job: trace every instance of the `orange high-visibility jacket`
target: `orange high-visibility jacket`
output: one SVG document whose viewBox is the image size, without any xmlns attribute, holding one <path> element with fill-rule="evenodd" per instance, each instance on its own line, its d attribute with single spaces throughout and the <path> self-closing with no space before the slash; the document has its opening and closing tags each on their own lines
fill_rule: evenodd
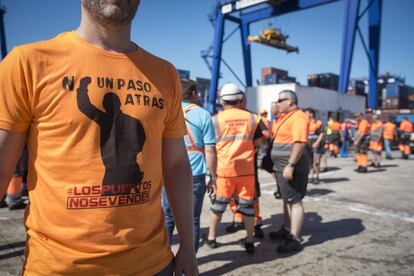
<svg viewBox="0 0 414 276">
<path fill-rule="evenodd" d="M 254 143 L 253 145 L 254 134 L 258 125 L 259 120 L 256 115 L 247 111 L 236 108 L 232 108 L 223 111 L 214 116 L 213 120 L 216 136 L 216 146 L 218 163 L 217 170 L 217 175 L 220 177 L 230 177 L 250 175 L 254 175 Z"/>
<path fill-rule="evenodd" d="M 384 124 L 384 134 L 383 132 L 384 139 L 389 140 L 393 140 L 395 137 L 396 126 L 395 124 L 391 122 L 386 122 L 388 123 Z"/>
</svg>

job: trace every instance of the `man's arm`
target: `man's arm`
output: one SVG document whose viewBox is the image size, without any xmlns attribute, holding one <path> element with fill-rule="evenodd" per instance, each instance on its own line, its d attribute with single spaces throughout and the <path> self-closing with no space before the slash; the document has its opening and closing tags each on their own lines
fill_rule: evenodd
<svg viewBox="0 0 414 276">
<path fill-rule="evenodd" d="M 185 274 L 186 275 L 198 275 L 197 264 L 195 254 L 193 222 L 193 197 L 192 174 L 183 138 L 164 138 L 162 142 L 162 159 L 164 183 L 170 207 L 172 212 L 179 236 L 180 242 L 180 246 L 176 256 L 176 271 L 177 275 Z"/>
<path fill-rule="evenodd" d="M 289 164 L 293 164 L 296 165 L 302 156 L 307 144 L 303 142 L 295 142 L 292 147 L 292 151 L 290 157 L 288 161 Z M 288 180 L 289 180 L 293 179 L 293 175 L 294 167 L 286 166 L 284 169 L 283 173 L 283 177 Z"/>
<path fill-rule="evenodd" d="M 208 193 L 212 194 L 214 195 L 216 191 L 216 180 L 217 176 L 216 172 L 217 166 L 217 156 L 216 149 L 214 145 L 206 145 L 205 148 L 205 154 L 207 166 L 210 172 L 210 177 L 211 175 L 208 185 Z"/>
<path fill-rule="evenodd" d="M 79 88 L 77 90 L 77 103 L 79 110 L 92 120 L 98 123 L 100 122 L 100 118 L 104 116 L 104 112 L 101 111 L 92 104 L 89 97 L 88 92 L 88 87 L 91 82 L 91 78 L 89 77 L 85 77 L 81 79 Z"/>
<path fill-rule="evenodd" d="M 1 129 L 0 130 L 0 157 L 1 161 L 0 170 L 0 200 L 5 195 L 8 185 L 13 174 L 15 170 L 18 159 L 19 159 L 26 141 L 27 133 L 26 131 L 22 132 L 13 132 Z"/>
<path fill-rule="evenodd" d="M 318 148 L 325 134 L 323 133 L 325 132 L 321 132 L 318 137 L 317 139 L 312 146 L 314 149 Z"/>
</svg>

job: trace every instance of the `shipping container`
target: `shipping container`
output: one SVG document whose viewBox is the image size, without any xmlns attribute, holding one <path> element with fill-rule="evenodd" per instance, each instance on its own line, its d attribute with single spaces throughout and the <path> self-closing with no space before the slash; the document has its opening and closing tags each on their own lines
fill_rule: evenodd
<svg viewBox="0 0 414 276">
<path fill-rule="evenodd" d="M 180 79 L 189 79 L 190 77 L 190 71 L 188 70 L 177 69 L 177 71 L 179 74 Z"/>
<path fill-rule="evenodd" d="M 278 83 L 296 83 L 296 79 L 297 78 L 293 77 L 288 76 L 288 77 L 279 78 Z"/>
<path fill-rule="evenodd" d="M 387 98 L 382 100 L 382 108 L 385 109 L 403 109 L 408 108 L 409 104 L 408 105 L 409 101 L 407 97 L 395 97 L 391 98 Z"/>
<path fill-rule="evenodd" d="M 262 68 L 261 73 L 261 79 L 262 83 L 265 83 L 265 79 L 267 75 L 274 74 L 276 74 L 278 78 L 287 77 L 288 77 L 288 71 L 287 71 L 272 67 L 264 67 L 266 68 Z"/>
<path fill-rule="evenodd" d="M 339 76 L 335 74 L 331 73 L 323 73 L 321 74 L 314 74 L 308 75 L 308 86 L 315 86 L 332 90 L 338 90 L 339 78 Z"/>
<path fill-rule="evenodd" d="M 279 78 L 278 74 L 274 73 L 270 74 L 269 74 L 265 76 L 264 81 L 264 85 L 266 85 L 277 84 L 278 82 L 278 76 Z"/>
</svg>

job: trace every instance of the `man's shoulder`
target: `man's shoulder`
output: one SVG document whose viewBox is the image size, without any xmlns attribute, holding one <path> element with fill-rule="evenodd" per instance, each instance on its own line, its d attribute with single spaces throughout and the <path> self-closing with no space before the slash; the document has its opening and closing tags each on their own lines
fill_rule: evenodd
<svg viewBox="0 0 414 276">
<path fill-rule="evenodd" d="M 62 33 L 50 39 L 46 40 L 39 41 L 22 45 L 14 47 L 14 51 L 18 51 L 22 56 L 26 56 L 30 57 L 31 56 L 37 52 L 44 52 L 48 50 L 57 49 L 66 41 L 67 35 L 69 33 Z"/>
</svg>

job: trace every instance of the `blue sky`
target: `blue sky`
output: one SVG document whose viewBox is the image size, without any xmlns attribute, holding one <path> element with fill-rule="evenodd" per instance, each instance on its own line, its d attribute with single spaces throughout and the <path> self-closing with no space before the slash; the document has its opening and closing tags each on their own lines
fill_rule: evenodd
<svg viewBox="0 0 414 276">
<path fill-rule="evenodd" d="M 271 23 L 290 36 L 287 43 L 300 47 L 300 54 L 290 54 L 265 46 L 256 44 L 252 45 L 253 73 L 253 80 L 260 79 L 260 68 L 271 66 L 287 70 L 303 84 L 307 83 L 307 75 L 311 73 L 339 72 L 345 11 L 345 1 L 339 1 L 334 3 L 258 22 L 251 26 L 251 34 L 257 34 Z M 142 47 L 159 56 L 172 62 L 177 68 L 190 70 L 192 77 L 198 76 L 210 78 L 210 74 L 200 55 L 200 51 L 207 48 L 212 43 L 214 31 L 207 17 L 216 2 L 212 0 L 141 0 L 141 5 L 133 24 L 132 38 Z M 20 0 L 1 0 L 2 4 L 6 6 L 5 24 L 8 50 L 17 45 L 51 38 L 63 31 L 69 31 L 77 28 L 80 18 L 80 0 L 38 0 L 34 1 Z M 412 26 L 414 26 L 414 0 L 383 0 L 383 11 L 381 37 L 380 73 L 387 71 L 405 77 L 408 84 L 414 85 L 414 53 L 413 49 L 414 33 Z M 240 39 L 240 35 L 237 33 L 224 44 L 223 57 L 232 67 L 243 80 L 244 78 Z M 359 38 L 357 38 L 351 77 L 360 78 L 368 75 L 368 63 Z M 227 69 L 222 67 L 222 76 L 221 83 L 235 80 Z M 230 33 L 236 26 L 229 22 L 226 26 L 226 33 Z M 361 28 L 366 34 L 367 26 L 365 19 L 361 23 Z M 367 4 L 367 0 L 362 2 L 363 8 Z"/>
</svg>

